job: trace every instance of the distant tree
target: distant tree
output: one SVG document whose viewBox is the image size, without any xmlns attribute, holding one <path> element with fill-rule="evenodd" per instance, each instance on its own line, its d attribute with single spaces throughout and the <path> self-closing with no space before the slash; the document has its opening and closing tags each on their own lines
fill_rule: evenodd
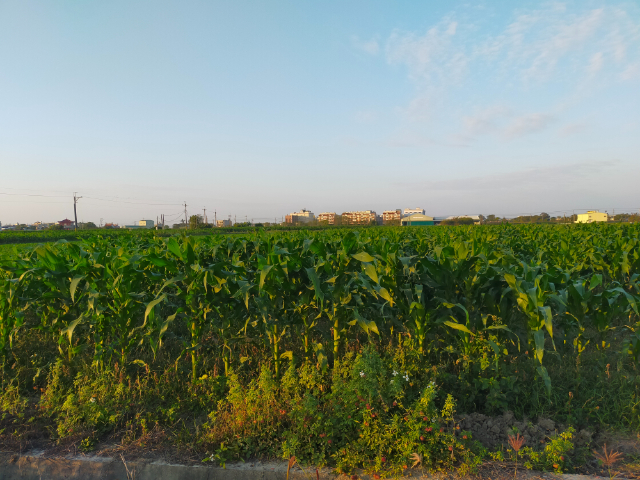
<svg viewBox="0 0 640 480">
<path fill-rule="evenodd" d="M 189 228 L 192 229 L 196 229 L 204 223 L 202 215 L 191 215 L 189 219 Z"/>
<path fill-rule="evenodd" d="M 550 215 L 548 213 L 544 212 L 543 211 L 540 215 L 541 221 L 546 222 L 550 221 Z"/>
<path fill-rule="evenodd" d="M 471 218 L 455 218 L 453 219 L 447 219 L 442 221 L 440 225 L 448 225 L 452 226 L 459 225 L 472 225 L 476 222 Z"/>
</svg>

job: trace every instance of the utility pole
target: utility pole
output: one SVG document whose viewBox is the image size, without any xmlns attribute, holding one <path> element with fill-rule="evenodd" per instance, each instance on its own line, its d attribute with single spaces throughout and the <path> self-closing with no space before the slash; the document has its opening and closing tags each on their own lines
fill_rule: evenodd
<svg viewBox="0 0 640 480">
<path fill-rule="evenodd" d="M 206 208 L 203 208 L 203 219 L 205 224 L 209 223 L 207 221 L 206 212 Z"/>
<path fill-rule="evenodd" d="M 77 215 L 77 207 L 76 209 L 77 202 L 81 197 L 77 197 L 77 192 L 74 192 L 74 212 L 75 226 L 75 230 L 76 232 L 78 228 Z"/>
<path fill-rule="evenodd" d="M 162 229 L 164 229 L 165 225 L 164 214 L 161 215 L 162 225 Z"/>
<path fill-rule="evenodd" d="M 234 226 L 237 222 L 237 215 L 234 215 Z"/>
<path fill-rule="evenodd" d="M 213 226 L 217 227 L 217 210 L 214 210 L 214 221 L 215 225 Z"/>
<path fill-rule="evenodd" d="M 188 225 L 187 210 L 187 205 L 185 200 L 184 206 L 185 224 L 185 229 L 188 229 Z"/>
</svg>

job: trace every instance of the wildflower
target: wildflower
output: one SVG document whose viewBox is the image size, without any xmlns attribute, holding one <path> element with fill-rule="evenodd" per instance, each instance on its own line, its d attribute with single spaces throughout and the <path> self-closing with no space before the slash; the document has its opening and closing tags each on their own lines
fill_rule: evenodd
<svg viewBox="0 0 640 480">
<path fill-rule="evenodd" d="M 468 435 L 464 435 L 463 438 L 465 440 L 467 440 L 468 437 L 466 436 Z"/>
<path fill-rule="evenodd" d="M 96 401 L 95 397 L 91 397 L 90 401 L 91 403 L 95 403 Z"/>
<path fill-rule="evenodd" d="M 386 462 L 386 458 L 385 457 L 381 457 L 381 460 L 383 463 Z"/>
<path fill-rule="evenodd" d="M 452 448 L 454 447 L 450 446 L 447 448 L 451 451 L 454 449 Z"/>
<path fill-rule="evenodd" d="M 362 377 L 366 376 L 365 375 L 365 374 L 362 370 L 360 373 L 361 378 Z"/>
<path fill-rule="evenodd" d="M 331 444 L 332 442 L 332 441 L 330 438 L 328 441 L 328 444 Z"/>
<path fill-rule="evenodd" d="M 392 376 L 397 376 L 398 374 L 398 372 L 394 370 L 392 374 L 394 375 Z"/>
</svg>

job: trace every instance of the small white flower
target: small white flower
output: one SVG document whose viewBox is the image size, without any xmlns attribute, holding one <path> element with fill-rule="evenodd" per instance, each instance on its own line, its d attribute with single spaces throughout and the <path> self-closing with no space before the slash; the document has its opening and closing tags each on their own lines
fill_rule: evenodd
<svg viewBox="0 0 640 480">
<path fill-rule="evenodd" d="M 398 374 L 398 372 L 394 370 L 392 374 L 394 375 L 392 376 L 397 376 Z"/>
<path fill-rule="evenodd" d="M 95 397 L 91 397 L 90 401 L 91 403 L 95 403 L 96 401 Z"/>
<path fill-rule="evenodd" d="M 365 375 L 365 373 L 361 371 L 360 374 L 361 377 L 364 377 Z"/>
<path fill-rule="evenodd" d="M 392 380 L 391 379 L 390 384 L 393 384 L 394 382 L 394 380 Z"/>
</svg>

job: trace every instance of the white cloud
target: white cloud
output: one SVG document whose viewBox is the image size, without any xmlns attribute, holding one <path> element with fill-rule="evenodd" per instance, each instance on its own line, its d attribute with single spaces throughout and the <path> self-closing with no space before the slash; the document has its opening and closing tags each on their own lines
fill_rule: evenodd
<svg viewBox="0 0 640 480">
<path fill-rule="evenodd" d="M 386 51 L 387 61 L 393 65 L 403 65 L 407 67 L 410 77 L 419 82 L 436 82 L 444 80 L 455 81 L 460 78 L 466 69 L 467 57 L 464 51 L 460 49 L 455 40 L 458 23 L 445 20 L 431 28 L 422 36 L 412 33 L 394 32 L 389 38 L 386 45 Z"/>
<path fill-rule="evenodd" d="M 498 123 L 501 118 L 510 115 L 510 111 L 507 107 L 501 106 L 495 106 L 484 109 L 472 116 L 464 116 L 462 119 L 466 133 L 473 135 L 492 133 L 499 129 Z"/>
<path fill-rule="evenodd" d="M 352 43 L 354 47 L 368 54 L 373 56 L 378 54 L 380 47 L 377 39 L 373 38 L 369 40 L 362 40 L 356 36 L 352 36 Z"/>
<path fill-rule="evenodd" d="M 356 112 L 355 116 L 355 120 L 360 123 L 371 123 L 377 120 L 378 116 L 376 112 L 371 110 L 364 110 Z"/>
<path fill-rule="evenodd" d="M 620 166 L 620 162 L 613 160 L 606 161 L 587 161 L 574 163 L 566 165 L 531 168 L 516 171 L 447 180 L 435 180 L 421 181 L 417 180 L 413 183 L 403 183 L 403 187 L 413 187 L 434 191 L 451 191 L 500 190 L 547 187 L 561 184 L 565 186 L 572 183 L 578 183 L 588 180 L 595 180 L 604 172 L 609 172 Z"/>
<path fill-rule="evenodd" d="M 580 133 L 587 129 L 587 124 L 583 123 L 572 123 L 574 124 L 569 124 L 563 127 L 559 131 L 559 136 L 565 137 L 579 133 Z"/>
<path fill-rule="evenodd" d="M 620 79 L 624 81 L 629 81 L 633 80 L 640 79 L 640 63 L 635 63 L 627 66 L 620 74 Z"/>
<path fill-rule="evenodd" d="M 415 102 L 428 105 L 433 98 L 441 97 L 451 87 L 472 79 L 476 72 L 481 72 L 481 77 L 496 82 L 514 81 L 525 89 L 536 83 L 560 81 L 571 83 L 577 88 L 596 77 L 608 79 L 609 83 L 622 80 L 636 80 L 640 75 L 640 22 L 636 10 L 627 11 L 619 7 L 610 6 L 594 9 L 569 8 L 562 4 L 553 4 L 535 9 L 515 12 L 511 19 L 495 32 L 482 35 L 482 23 L 460 23 L 448 15 L 422 33 L 395 31 L 386 40 L 384 50 L 388 64 L 405 67 L 418 92 Z M 471 125 L 471 129 L 488 129 L 487 122 L 473 125 L 473 118 L 464 120 Z M 542 122 L 542 118 L 531 118 L 528 123 Z M 411 104 L 406 110 L 411 113 L 417 109 Z M 514 127 L 516 133 L 522 129 Z"/>
<path fill-rule="evenodd" d="M 592 55 L 587 68 L 587 72 L 591 75 L 595 74 L 602 69 L 603 63 L 603 52 L 598 52 Z"/>
<path fill-rule="evenodd" d="M 515 118 L 513 122 L 509 125 L 508 125 L 504 131 L 504 135 L 507 139 L 511 139 L 533 133 L 539 132 L 545 129 L 551 123 L 556 119 L 554 115 L 539 113 L 526 115 Z"/>
</svg>

